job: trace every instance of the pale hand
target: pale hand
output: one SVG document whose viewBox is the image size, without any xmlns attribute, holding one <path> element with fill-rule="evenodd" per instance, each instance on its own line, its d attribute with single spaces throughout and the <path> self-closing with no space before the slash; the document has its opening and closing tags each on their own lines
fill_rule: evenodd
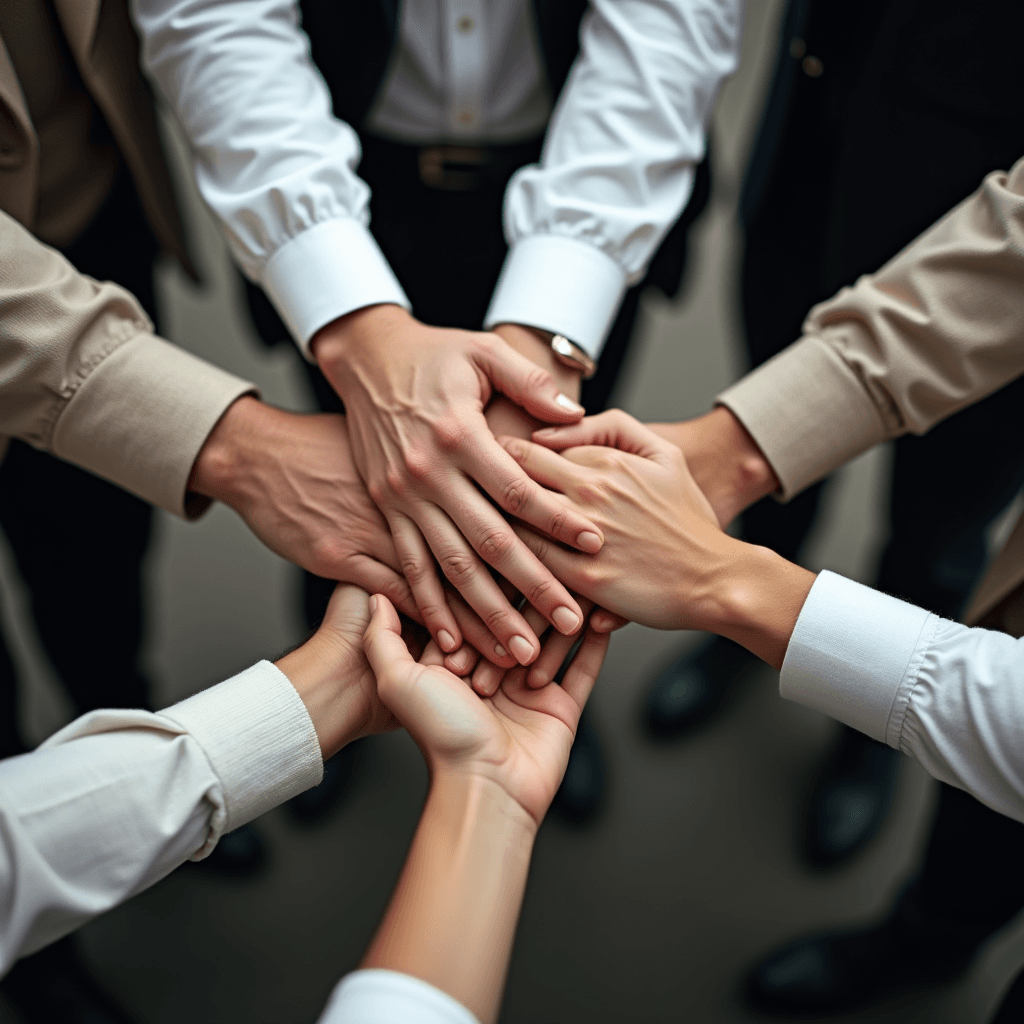
<svg viewBox="0 0 1024 1024">
<path fill-rule="evenodd" d="M 387 305 L 361 309 L 328 325 L 315 335 L 311 345 L 320 367 L 345 404 L 354 458 L 369 492 L 389 523 L 405 574 L 428 628 L 444 652 L 454 651 L 463 639 L 434 567 L 434 560 L 503 646 L 523 665 L 535 659 L 540 647 L 535 633 L 500 591 L 487 568 L 489 564 L 514 585 L 562 633 L 576 630 L 582 611 L 566 590 L 517 538 L 500 509 L 571 546 L 588 551 L 598 551 L 603 538 L 586 517 L 566 510 L 563 504 L 528 478 L 495 440 L 484 419 L 484 408 L 497 390 L 544 422 L 565 423 L 579 419 L 583 409 L 559 392 L 551 376 L 493 334 L 433 328 L 419 323 L 400 307 Z M 496 501 L 497 510 L 476 486 Z"/>
<path fill-rule="evenodd" d="M 492 698 L 481 699 L 466 682 L 430 660 L 440 660 L 440 653 L 429 649 L 420 664 L 414 661 L 400 636 L 398 615 L 386 597 L 379 595 L 364 642 L 366 654 L 377 678 L 379 696 L 422 749 L 435 782 L 438 776 L 477 777 L 497 785 L 538 824 L 544 817 L 564 774 L 579 718 L 602 664 L 609 638 L 594 633 L 588 636 L 561 683 L 535 690 L 528 689 L 522 681 L 505 681 Z"/>
</svg>

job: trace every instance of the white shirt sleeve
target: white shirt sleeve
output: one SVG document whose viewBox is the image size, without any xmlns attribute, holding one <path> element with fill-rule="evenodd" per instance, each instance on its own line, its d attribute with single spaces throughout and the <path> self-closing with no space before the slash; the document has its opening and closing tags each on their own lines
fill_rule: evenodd
<svg viewBox="0 0 1024 1024">
<path fill-rule="evenodd" d="M 553 114 L 540 164 L 523 168 L 513 177 L 506 195 L 504 220 L 510 250 L 484 324 L 514 322 L 561 333 L 597 358 L 627 287 L 639 281 L 662 239 L 683 210 L 692 188 L 695 165 L 705 153 L 705 131 L 721 82 L 737 68 L 741 38 L 742 0 L 593 0 L 581 28 L 581 51 Z"/>
<path fill-rule="evenodd" d="M 318 1024 L 448 1024 L 479 1024 L 478 1018 L 464 1006 L 446 993 L 421 980 L 406 974 L 384 970 L 359 970 L 343 978 L 333 991 Z"/>
<path fill-rule="evenodd" d="M 798 618 L 783 664 L 780 685 L 782 696 L 823 712 L 915 758 L 933 777 L 967 791 L 992 809 L 1024 823 L 1024 641 L 1002 633 L 957 624 L 829 572 L 820 573 Z"/>
<path fill-rule="evenodd" d="M 332 115 L 330 93 L 311 60 L 295 0 L 132 0 L 133 13 L 143 41 L 142 63 L 170 105 L 191 146 L 199 191 L 221 223 L 233 254 L 247 276 L 264 287 L 307 357 L 309 337 L 331 320 L 366 305 L 384 302 L 410 305 L 402 289 L 367 228 L 369 190 L 353 171 L 361 154 L 355 131 Z"/>
<path fill-rule="evenodd" d="M 31 753 L 0 762 L 0 977 L 18 957 L 32 953 L 160 880 L 185 860 L 205 858 L 222 835 L 315 784 L 322 778 L 321 752 L 314 727 L 296 690 L 274 665 L 264 661 L 235 677 L 159 713 L 129 710 L 96 711 L 79 718 Z"/>
</svg>

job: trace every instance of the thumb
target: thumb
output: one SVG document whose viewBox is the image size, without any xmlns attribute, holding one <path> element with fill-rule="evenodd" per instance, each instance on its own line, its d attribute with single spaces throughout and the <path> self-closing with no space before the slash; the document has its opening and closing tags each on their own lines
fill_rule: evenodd
<svg viewBox="0 0 1024 1024">
<path fill-rule="evenodd" d="M 479 367 L 495 388 L 532 416 L 544 422 L 563 424 L 579 420 L 584 414 L 583 407 L 560 391 L 547 371 L 516 351 L 499 335 L 490 335 L 493 340 L 478 347 L 474 357 Z"/>
<path fill-rule="evenodd" d="M 620 409 L 613 409 L 569 425 L 545 428 L 535 431 L 532 436 L 535 442 L 557 451 L 575 447 L 590 446 L 612 447 L 621 451 L 661 463 L 677 455 L 678 448 Z"/>
<path fill-rule="evenodd" d="M 398 614 L 389 599 L 380 593 L 370 598 L 371 617 L 363 638 L 364 652 L 377 680 L 378 690 L 383 700 L 390 705 L 385 693 L 395 690 L 417 665 L 401 636 L 401 624 Z"/>
</svg>

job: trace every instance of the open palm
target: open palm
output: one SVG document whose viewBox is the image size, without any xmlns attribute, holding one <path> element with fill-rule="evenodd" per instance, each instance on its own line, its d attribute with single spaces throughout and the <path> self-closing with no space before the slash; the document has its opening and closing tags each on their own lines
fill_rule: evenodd
<svg viewBox="0 0 1024 1024">
<path fill-rule="evenodd" d="M 480 698 L 467 681 L 440 666 L 441 654 L 432 644 L 417 664 L 401 639 L 399 617 L 386 597 L 376 595 L 376 607 L 365 637 L 365 652 L 376 675 L 379 697 L 412 736 L 424 753 L 432 772 L 445 771 L 476 775 L 496 782 L 539 823 L 543 818 L 563 776 L 579 718 L 601 666 L 608 643 L 608 636 L 588 632 L 561 685 L 552 682 L 539 690 L 526 687 L 525 673 L 512 673 L 492 697 Z"/>
</svg>

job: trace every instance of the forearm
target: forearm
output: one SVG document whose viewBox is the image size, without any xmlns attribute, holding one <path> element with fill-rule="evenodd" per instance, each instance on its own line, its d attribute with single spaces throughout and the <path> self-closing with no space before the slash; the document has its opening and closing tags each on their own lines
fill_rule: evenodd
<svg viewBox="0 0 1024 1024">
<path fill-rule="evenodd" d="M 470 1009 L 484 1024 L 496 1020 L 527 877 L 536 825 L 532 818 L 494 783 L 474 776 L 435 776 L 409 856 L 388 910 L 361 966 L 386 969 L 413 975 L 441 989 Z"/>
</svg>

